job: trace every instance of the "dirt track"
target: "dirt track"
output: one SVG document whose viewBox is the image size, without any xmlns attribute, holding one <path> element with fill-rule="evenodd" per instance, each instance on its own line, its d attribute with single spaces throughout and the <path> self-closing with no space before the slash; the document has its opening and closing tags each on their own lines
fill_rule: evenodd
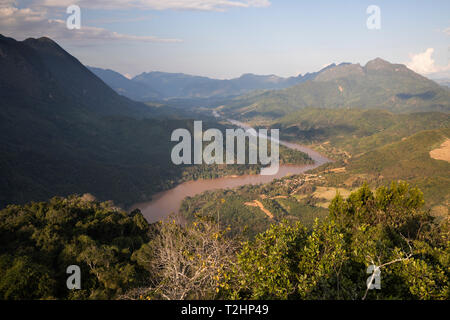
<svg viewBox="0 0 450 320">
<path fill-rule="evenodd" d="M 265 208 L 263 204 L 259 201 L 257 200 L 252 201 L 254 202 L 248 202 L 244 204 L 248 206 L 258 207 L 271 219 L 275 218 L 274 217 L 272 213 L 266 209 Z"/>
</svg>

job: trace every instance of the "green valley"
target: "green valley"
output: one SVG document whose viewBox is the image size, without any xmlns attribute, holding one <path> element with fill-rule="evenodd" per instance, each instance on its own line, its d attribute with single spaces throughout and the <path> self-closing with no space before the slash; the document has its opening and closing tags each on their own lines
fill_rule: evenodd
<svg viewBox="0 0 450 320">
<path fill-rule="evenodd" d="M 224 300 L 363 300 L 368 299 L 447 300 L 449 296 L 450 112 L 450 90 L 400 64 L 393 64 L 378 58 L 364 65 L 346 63 L 330 65 L 315 72 L 288 78 L 248 74 L 228 80 L 164 72 L 144 72 L 132 78 L 108 69 L 87 67 L 48 37 L 18 41 L 0 35 L 0 258 L 0 299 L 13 300 L 39 299 Z M 280 171 L 274 175 L 259 175 L 264 169 L 261 152 L 257 164 L 174 164 L 170 155 L 177 142 L 170 140 L 177 128 L 190 137 L 183 156 L 192 157 L 191 149 L 204 149 L 213 140 L 204 138 L 203 131 L 216 128 L 223 139 L 227 130 L 239 128 L 280 129 Z M 66 287 L 67 266 L 79 266 L 83 282 L 81 290 Z M 369 267 L 382 268 L 383 290 L 370 290 L 367 280 Z M 202 121 L 201 137 L 194 131 L 194 121 Z M 271 148 L 275 141 L 259 136 Z M 250 150 L 249 141 L 243 140 L 246 153 Z"/>
</svg>

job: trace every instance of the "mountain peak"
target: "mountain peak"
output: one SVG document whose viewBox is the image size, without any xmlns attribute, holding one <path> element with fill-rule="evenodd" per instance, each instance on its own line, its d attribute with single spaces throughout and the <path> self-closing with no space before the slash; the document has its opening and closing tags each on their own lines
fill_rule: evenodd
<svg viewBox="0 0 450 320">
<path fill-rule="evenodd" d="M 77 113 L 80 109 L 88 109 L 96 114 L 109 115 L 128 114 L 140 116 L 149 111 L 147 106 L 132 102 L 120 96 L 91 72 L 81 63 L 52 40 L 46 37 L 41 38 L 29 38 L 23 41 L 17 41 L 13 39 L 6 41 L 1 38 L 0 45 L 4 58 L 0 59 L 0 88 L 8 88 L 8 99 L 18 104 L 31 105 L 49 105 L 56 106 L 62 110 L 70 110 Z"/>
<path fill-rule="evenodd" d="M 365 67 L 366 70 L 372 69 L 370 70 L 385 69 L 390 69 L 394 67 L 395 66 L 391 63 L 378 57 L 366 63 Z"/>
<path fill-rule="evenodd" d="M 352 75 L 363 75 L 364 71 L 360 64 L 342 63 L 338 65 L 331 65 L 321 70 L 314 80 L 317 81 L 328 81 Z"/>
<path fill-rule="evenodd" d="M 422 76 L 407 68 L 407 66 L 403 64 L 394 64 L 384 60 L 380 58 L 376 58 L 376 59 L 369 61 L 364 68 L 366 72 L 370 72 L 373 71 L 377 72 L 378 71 L 390 73 L 400 73 L 400 74 L 412 76 L 416 78 L 420 78 L 423 79 L 423 77 Z"/>
<path fill-rule="evenodd" d="M 59 46 L 53 40 L 47 37 L 42 37 L 38 38 L 28 38 L 23 41 L 26 44 L 32 44 L 49 45 L 54 45 Z"/>
<path fill-rule="evenodd" d="M 377 57 L 374 59 L 369 61 L 368 63 L 372 63 L 385 64 L 391 64 L 391 63 L 379 57 Z"/>
<path fill-rule="evenodd" d="M 38 49 L 49 54 L 59 56 L 70 56 L 67 52 L 54 41 L 51 39 L 47 37 L 41 37 L 39 38 L 28 38 L 21 42 L 24 44 L 35 49 Z"/>
</svg>

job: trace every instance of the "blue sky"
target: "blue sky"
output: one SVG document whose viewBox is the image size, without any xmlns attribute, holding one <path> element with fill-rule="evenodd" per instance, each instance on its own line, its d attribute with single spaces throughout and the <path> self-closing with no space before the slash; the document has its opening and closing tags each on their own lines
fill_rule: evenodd
<svg viewBox="0 0 450 320">
<path fill-rule="evenodd" d="M 375 57 L 380 57 L 389 61 L 407 64 L 420 73 L 435 77 L 449 76 L 450 68 L 450 1 L 346 1 L 256 0 L 109 0 L 29 0 L 25 1 L 1 0 L 7 4 L 0 6 L 0 32 L 19 39 L 46 35 L 55 39 L 66 49 L 87 65 L 113 69 L 128 75 L 151 71 L 181 72 L 220 78 L 230 78 L 239 76 L 244 73 L 269 74 L 288 76 L 315 71 L 333 62 L 351 62 L 364 64 Z M 78 4 L 81 9 L 81 30 L 69 30 L 65 29 L 66 7 L 70 4 Z M 369 30 L 365 24 L 369 15 L 365 12 L 369 5 L 378 5 L 381 10 L 381 30 Z"/>
</svg>

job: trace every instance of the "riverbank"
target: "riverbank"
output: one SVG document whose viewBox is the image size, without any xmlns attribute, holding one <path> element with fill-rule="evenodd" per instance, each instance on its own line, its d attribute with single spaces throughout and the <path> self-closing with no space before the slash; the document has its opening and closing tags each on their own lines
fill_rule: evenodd
<svg viewBox="0 0 450 320">
<path fill-rule="evenodd" d="M 236 188 L 245 185 L 255 185 L 268 183 L 276 179 L 279 179 L 289 175 L 298 175 L 332 161 L 316 151 L 304 146 L 284 141 L 279 141 L 280 144 L 288 148 L 306 153 L 312 158 L 315 164 L 305 165 L 281 165 L 277 174 L 265 176 L 263 175 L 256 175 L 230 176 L 221 178 L 205 180 L 201 179 L 182 183 L 174 188 L 160 192 L 154 195 L 151 201 L 139 203 L 132 206 L 132 209 L 140 209 L 146 219 L 150 223 L 165 219 L 172 214 L 178 213 L 182 202 L 187 197 L 192 197 L 203 192 L 229 188 Z M 229 122 L 244 129 L 250 129 L 248 125 L 228 118 Z"/>
</svg>

